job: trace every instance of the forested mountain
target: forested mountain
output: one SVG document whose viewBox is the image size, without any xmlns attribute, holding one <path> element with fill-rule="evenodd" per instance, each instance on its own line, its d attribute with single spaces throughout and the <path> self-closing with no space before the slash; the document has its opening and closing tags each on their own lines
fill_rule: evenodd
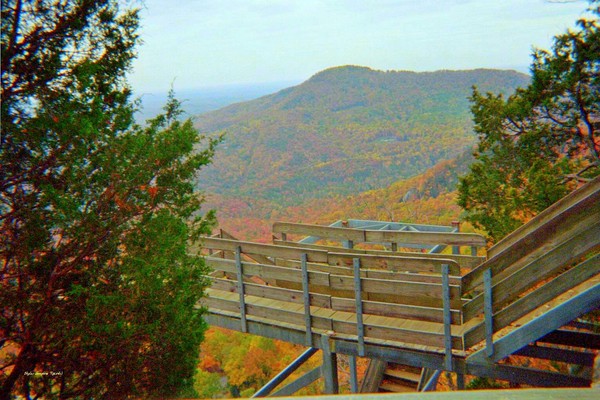
<svg viewBox="0 0 600 400">
<path fill-rule="evenodd" d="M 481 91 L 509 92 L 530 82 L 528 76 L 514 71 L 485 70 L 428 72 L 378 71 L 363 67 L 345 66 L 322 71 L 300 85 L 251 101 L 237 104 L 197 117 L 195 123 L 202 133 L 211 136 L 225 132 L 224 140 L 217 151 L 213 165 L 205 170 L 199 178 L 200 185 L 206 192 L 229 197 L 250 198 L 254 201 L 275 201 L 280 205 L 298 205 L 312 199 L 335 195 L 346 195 L 388 186 L 396 181 L 419 174 L 442 160 L 454 158 L 475 142 L 468 99 L 475 84 Z"/>
<path fill-rule="evenodd" d="M 217 209 L 220 227 L 240 238 L 270 242 L 272 222 L 284 221 L 321 224 L 326 225 L 338 220 L 353 219 L 367 219 L 414 223 L 450 225 L 452 221 L 457 220 L 461 211 L 456 202 L 458 177 L 468 171 L 468 166 L 473 162 L 472 151 L 468 150 L 452 160 L 444 160 L 419 175 L 398 181 L 385 188 L 370 190 L 347 196 L 339 195 L 310 200 L 301 205 L 280 207 L 276 203 L 263 200 L 234 198 L 221 195 L 208 195 L 207 206 Z"/>
</svg>

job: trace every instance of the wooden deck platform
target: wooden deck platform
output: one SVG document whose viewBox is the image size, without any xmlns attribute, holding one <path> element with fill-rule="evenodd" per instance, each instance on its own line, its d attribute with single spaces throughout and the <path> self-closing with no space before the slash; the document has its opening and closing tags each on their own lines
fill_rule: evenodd
<svg viewBox="0 0 600 400">
<path fill-rule="evenodd" d="M 455 232 L 385 231 L 276 222 L 274 245 L 245 242 L 229 237 L 208 237 L 203 240 L 207 263 L 213 270 L 210 276 L 213 285 L 199 304 L 208 309 L 207 319 L 210 324 L 284 340 L 316 348 L 326 347 L 332 352 L 399 362 L 418 367 L 492 377 L 539 386 L 588 386 L 592 375 L 578 376 L 511 366 L 498 362 L 588 312 L 600 308 L 600 177 L 557 203 L 490 249 L 487 257 L 477 256 L 486 242 L 482 236 Z M 438 249 L 451 245 L 454 254 L 427 254 L 404 251 L 401 247 L 420 244 Z M 342 241 L 348 248 L 292 241 L 293 234 Z M 379 243 L 396 251 L 354 248 L 357 243 Z M 470 248 L 471 255 L 456 254 L 460 246 Z M 600 342 L 600 334 L 590 333 L 593 340 Z M 572 354 L 576 361 L 586 358 Z"/>
</svg>

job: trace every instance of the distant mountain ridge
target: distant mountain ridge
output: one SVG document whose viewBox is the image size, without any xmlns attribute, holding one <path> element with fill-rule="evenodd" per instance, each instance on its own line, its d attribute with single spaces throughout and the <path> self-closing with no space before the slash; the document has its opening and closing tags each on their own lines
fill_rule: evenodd
<svg viewBox="0 0 600 400">
<path fill-rule="evenodd" d="M 196 117 L 195 125 L 201 132 L 210 136 L 225 132 L 225 140 L 217 151 L 213 165 L 202 172 L 199 178 L 200 187 L 210 193 L 275 201 L 281 205 L 301 204 L 307 200 L 334 195 L 345 195 L 388 186 L 394 182 L 421 173 L 442 160 L 454 158 L 474 143 L 468 99 L 474 85 L 483 91 L 511 93 L 515 88 L 529 83 L 529 76 L 513 71 L 485 70 L 424 72 L 392 71 L 384 72 L 356 66 L 344 66 L 324 70 L 301 84 L 258 99 L 233 105 Z"/>
</svg>

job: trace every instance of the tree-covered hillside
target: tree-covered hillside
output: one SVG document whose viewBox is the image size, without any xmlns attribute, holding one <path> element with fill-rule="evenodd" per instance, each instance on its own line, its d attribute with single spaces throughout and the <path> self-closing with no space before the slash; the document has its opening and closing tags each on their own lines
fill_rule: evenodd
<svg viewBox="0 0 600 400">
<path fill-rule="evenodd" d="M 230 106 L 221 110 L 199 116 L 195 125 L 206 135 L 217 135 L 225 131 L 224 142 L 217 151 L 214 165 L 204 171 L 199 180 L 203 189 L 220 195 L 277 201 L 280 205 L 293 205 L 324 196 L 352 194 L 367 190 L 385 187 L 401 179 L 416 175 L 442 160 L 454 158 L 475 142 L 468 101 L 473 84 L 482 90 L 510 93 L 517 87 L 527 85 L 530 77 L 517 72 L 493 70 L 443 71 L 424 73 L 391 71 L 385 72 L 362 67 L 346 66 L 324 70 L 302 84 L 256 100 Z"/>
<path fill-rule="evenodd" d="M 208 207 L 218 208 L 217 213 L 220 227 L 235 236 L 243 239 L 270 242 L 272 223 L 276 221 L 285 221 L 307 223 L 328 224 L 338 220 L 351 219 L 367 219 L 432 224 L 450 225 L 452 221 L 458 220 L 461 211 L 456 202 L 457 195 L 456 188 L 460 176 L 467 172 L 469 166 L 474 160 L 469 149 L 454 159 L 442 161 L 421 174 L 395 182 L 388 187 L 361 192 L 350 196 L 338 195 L 310 200 L 301 205 L 282 207 L 266 200 L 232 198 L 221 195 L 208 195 L 207 200 Z"/>
</svg>

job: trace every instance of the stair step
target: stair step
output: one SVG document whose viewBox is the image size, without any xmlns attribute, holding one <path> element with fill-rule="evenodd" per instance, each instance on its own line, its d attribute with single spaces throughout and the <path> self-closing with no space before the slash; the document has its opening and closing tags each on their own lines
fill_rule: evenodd
<svg viewBox="0 0 600 400">
<path fill-rule="evenodd" d="M 415 392 L 416 390 L 417 389 L 411 387 L 405 386 L 398 384 L 386 382 L 387 383 L 383 383 L 380 387 L 380 390 L 388 392 L 395 392 L 399 393 L 404 392 Z"/>
<path fill-rule="evenodd" d="M 412 372 L 395 369 L 386 369 L 384 373 L 387 376 L 418 384 L 420 380 L 420 375 Z"/>
</svg>

